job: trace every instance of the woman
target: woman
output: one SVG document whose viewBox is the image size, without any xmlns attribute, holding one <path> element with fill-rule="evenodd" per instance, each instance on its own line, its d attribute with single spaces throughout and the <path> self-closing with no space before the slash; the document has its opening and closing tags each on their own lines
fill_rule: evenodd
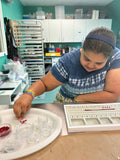
<svg viewBox="0 0 120 160">
<path fill-rule="evenodd" d="M 120 53 L 119 49 L 115 48 L 115 37 L 114 33 L 110 30 L 106 28 L 100 27 L 93 30 L 89 33 L 84 42 L 82 48 L 78 49 L 66 54 L 62 57 L 59 60 L 44 77 L 39 80 L 33 84 L 29 88 L 14 104 L 14 111 L 17 118 L 23 118 L 26 111 L 30 108 L 32 101 L 34 97 L 40 95 L 46 91 L 52 90 L 61 85 L 60 90 L 56 96 L 55 102 L 69 103 L 74 102 L 91 102 L 95 103 L 116 102 L 119 100 L 120 92 Z"/>
</svg>

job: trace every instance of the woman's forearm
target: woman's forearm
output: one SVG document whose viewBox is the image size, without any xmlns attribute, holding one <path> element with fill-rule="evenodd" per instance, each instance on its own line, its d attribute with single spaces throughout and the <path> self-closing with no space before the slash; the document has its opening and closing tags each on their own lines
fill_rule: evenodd
<svg viewBox="0 0 120 160">
<path fill-rule="evenodd" d="M 113 103 L 111 102 L 116 102 L 120 99 L 119 98 L 115 93 L 113 93 L 106 91 L 98 91 L 96 92 L 90 93 L 76 96 L 77 101 L 80 102 L 85 102 L 100 103 L 111 103 L 109 102 Z"/>
<path fill-rule="evenodd" d="M 37 81 L 31 85 L 28 89 L 33 91 L 35 93 L 35 97 L 36 96 L 40 95 L 46 91 L 46 87 L 42 81 L 40 80 Z"/>
<path fill-rule="evenodd" d="M 39 80 L 32 84 L 33 85 L 29 87 L 29 90 L 32 90 L 35 94 L 37 96 L 42 94 L 47 91 L 50 91 L 63 84 L 57 80 L 51 73 L 50 70 L 46 75 Z"/>
</svg>

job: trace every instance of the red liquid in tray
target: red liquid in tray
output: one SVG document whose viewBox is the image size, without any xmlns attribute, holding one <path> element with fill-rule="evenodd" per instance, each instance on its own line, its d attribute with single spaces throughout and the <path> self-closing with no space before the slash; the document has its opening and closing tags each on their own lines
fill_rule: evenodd
<svg viewBox="0 0 120 160">
<path fill-rule="evenodd" d="M 21 120 L 20 123 L 23 124 L 28 120 Z"/>
<path fill-rule="evenodd" d="M 0 128 L 0 137 L 3 137 L 8 135 L 11 131 L 11 130 L 9 126 L 4 126 Z"/>
</svg>

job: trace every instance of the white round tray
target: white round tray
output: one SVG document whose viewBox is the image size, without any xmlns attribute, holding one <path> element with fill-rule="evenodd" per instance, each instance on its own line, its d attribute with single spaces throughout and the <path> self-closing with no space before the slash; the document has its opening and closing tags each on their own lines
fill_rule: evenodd
<svg viewBox="0 0 120 160">
<path fill-rule="evenodd" d="M 34 123 L 37 119 L 39 117 L 43 116 L 43 115 L 48 118 L 52 119 L 53 123 L 54 121 L 54 126 L 51 133 L 48 137 L 43 137 L 45 138 L 41 141 L 37 143 L 31 145 L 26 143 L 27 144 L 23 145 L 25 147 L 20 148 L 16 151 L 11 152 L 7 153 L 1 153 L 0 151 L 0 160 L 4 160 L 11 159 L 19 158 L 30 154 L 35 152 L 43 148 L 49 144 L 60 134 L 62 127 L 62 122 L 61 118 L 60 118 L 56 115 L 48 111 L 41 109 L 31 108 L 25 115 L 24 119 L 26 119 L 26 120 L 34 125 Z M 7 123 L 11 124 L 12 128 L 12 129 L 11 136 L 14 131 L 15 133 L 16 128 L 20 123 L 17 119 L 14 114 L 13 109 L 10 109 L 6 110 L 0 111 L 1 124 L 6 123 Z M 2 140 L 1 136 L 0 138 L 0 142 Z M 8 136 L 4 137 L 7 138 L 7 137 Z"/>
</svg>

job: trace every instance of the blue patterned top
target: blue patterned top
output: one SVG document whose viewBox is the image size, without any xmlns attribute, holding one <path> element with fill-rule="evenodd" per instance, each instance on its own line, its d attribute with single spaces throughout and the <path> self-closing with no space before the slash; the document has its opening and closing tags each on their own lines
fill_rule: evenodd
<svg viewBox="0 0 120 160">
<path fill-rule="evenodd" d="M 51 68 L 51 72 L 54 77 L 59 81 L 63 83 L 63 84 L 60 89 L 60 93 L 65 97 L 69 98 L 73 98 L 78 95 L 80 94 L 84 94 L 93 92 L 100 91 L 104 89 L 105 79 L 106 74 L 109 70 L 113 69 L 120 68 L 120 50 L 117 48 L 115 48 L 111 58 L 107 61 L 106 65 L 101 69 L 95 71 L 89 72 L 86 71 L 82 66 L 80 62 L 80 55 L 81 57 L 80 49 L 78 49 L 74 50 L 69 53 L 67 53 L 59 59 L 59 61 Z"/>
</svg>

